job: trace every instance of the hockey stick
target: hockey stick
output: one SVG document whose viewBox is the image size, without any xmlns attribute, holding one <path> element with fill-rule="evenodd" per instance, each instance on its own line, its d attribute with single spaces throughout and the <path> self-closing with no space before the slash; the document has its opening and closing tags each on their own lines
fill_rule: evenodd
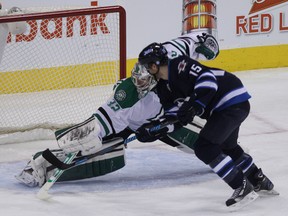
<svg viewBox="0 0 288 216">
<path fill-rule="evenodd" d="M 136 136 L 135 136 L 128 138 L 123 142 L 118 142 L 114 144 L 113 144 L 106 148 L 94 154 L 86 156 L 81 157 L 75 161 L 73 162 L 72 162 L 75 157 L 76 157 L 78 153 L 70 153 L 62 163 L 49 149 L 47 149 L 42 153 L 42 155 L 48 162 L 56 164 L 54 164 L 57 168 L 54 173 L 40 189 L 37 194 L 36 197 L 42 200 L 47 200 L 51 197 L 48 192 L 48 191 L 55 183 L 58 180 L 65 170 L 76 166 L 83 163 L 91 158 L 95 157 L 95 156 L 104 154 L 119 146 L 132 141 L 136 139 Z"/>
<path fill-rule="evenodd" d="M 109 152 L 117 147 L 121 145 L 126 144 L 136 139 L 136 136 L 132 136 L 134 137 L 127 138 L 124 142 L 113 143 L 109 146 L 106 148 L 99 151 L 94 154 L 83 156 L 80 157 L 76 160 L 68 164 L 61 161 L 48 149 L 45 150 L 42 154 L 43 157 L 50 163 L 59 169 L 64 170 L 68 169 L 73 167 L 84 163 L 88 160 L 96 156 L 105 154 L 105 153 Z M 167 121 L 154 127 L 150 128 L 150 132 L 154 132 L 160 130 L 168 125 L 175 123 L 178 120 L 175 120 L 171 121 Z"/>
<path fill-rule="evenodd" d="M 124 144 L 126 144 L 136 139 L 136 136 L 133 136 L 128 138 L 123 142 L 116 142 L 116 141 L 120 139 L 116 139 L 115 143 L 111 143 L 110 145 L 106 144 L 108 147 L 105 148 L 93 154 L 82 156 L 78 157 L 77 159 L 73 161 L 68 164 L 59 160 L 49 149 L 45 149 L 47 150 L 43 151 L 42 156 L 50 163 L 57 168 L 62 170 L 66 170 L 76 166 L 84 163 L 88 160 L 97 156 L 102 155 Z"/>
<path fill-rule="evenodd" d="M 133 136 L 128 138 L 123 142 L 113 143 L 109 145 L 107 145 L 108 147 L 99 151 L 94 154 L 78 157 L 76 160 L 69 163 L 68 164 L 59 160 L 49 149 L 46 149 L 42 154 L 42 155 L 48 162 L 52 164 L 51 169 L 57 168 L 62 170 L 66 170 L 74 167 L 84 163 L 90 159 L 100 155 L 103 155 L 118 147 L 119 146 L 127 144 L 132 141 L 136 139 L 136 136 Z M 150 132 L 154 132 L 159 130 L 165 127 L 170 124 L 178 122 L 176 121 L 178 120 L 174 120 L 172 121 L 168 121 L 166 122 L 153 127 L 150 130 Z M 198 123 L 192 122 L 188 124 L 190 124 L 196 127 L 197 128 L 201 129 L 204 127 Z"/>
<path fill-rule="evenodd" d="M 36 197 L 42 200 L 46 200 L 50 198 L 51 197 L 48 193 L 49 188 L 50 189 L 63 173 L 65 170 L 84 163 L 91 158 L 92 158 L 98 155 L 104 154 L 121 145 L 126 144 L 136 139 L 136 135 L 127 139 L 123 142 L 117 143 L 106 148 L 94 154 L 90 155 L 84 156 L 72 162 L 75 157 L 76 157 L 77 153 L 72 153 L 68 154 L 67 158 L 62 162 L 48 149 L 45 150 L 42 154 L 43 157 L 49 162 L 57 167 L 58 167 L 54 173 L 40 189 L 37 194 Z M 166 122 L 160 125 L 158 125 L 150 129 L 152 131 L 156 131 L 161 129 L 167 126 L 167 125 L 175 123 L 176 121 L 167 122 L 169 121 Z"/>
<path fill-rule="evenodd" d="M 188 124 L 200 129 L 202 129 L 204 126 L 198 122 L 193 122 L 193 121 L 189 123 Z"/>
<path fill-rule="evenodd" d="M 57 168 L 53 176 L 50 177 L 47 181 L 40 189 L 37 194 L 37 198 L 38 198 L 42 200 L 46 200 L 50 198 L 51 197 L 48 192 L 48 191 L 60 177 L 63 173 L 66 170 L 76 166 L 84 163 L 88 160 L 96 156 L 105 154 L 106 153 L 121 145 L 126 144 L 136 139 L 136 136 L 134 136 L 127 138 L 124 142 L 120 142 L 112 143 L 111 145 L 104 149 L 94 154 L 80 157 L 76 159 L 78 160 L 73 161 L 77 154 L 78 153 L 72 153 L 68 154 L 67 158 L 62 162 L 48 149 L 45 150 L 42 154 L 45 159 Z M 164 123 L 158 125 L 150 129 L 151 132 L 159 130 L 165 127 L 170 124 L 177 123 L 177 119 L 172 121 L 168 121 Z M 203 126 L 193 122 L 189 124 L 191 124 L 201 129 Z"/>
<path fill-rule="evenodd" d="M 56 169 L 55 173 L 49 178 L 45 184 L 41 187 L 36 196 L 38 198 L 42 200 L 46 200 L 50 198 L 51 197 L 48 193 L 48 191 L 54 184 L 62 174 L 63 174 L 64 170 L 58 169 Z M 68 164 L 76 157 L 77 153 L 71 153 L 70 152 L 64 161 L 64 163 L 68 163 Z"/>
<path fill-rule="evenodd" d="M 199 129 L 201 129 L 205 126 L 204 125 L 200 123 L 193 120 L 193 121 L 188 123 L 188 124 L 193 126 Z M 173 115 L 177 114 L 178 111 L 168 111 L 164 113 L 170 115 L 172 114 Z M 178 121 L 176 120 L 172 123 L 176 123 Z"/>
</svg>

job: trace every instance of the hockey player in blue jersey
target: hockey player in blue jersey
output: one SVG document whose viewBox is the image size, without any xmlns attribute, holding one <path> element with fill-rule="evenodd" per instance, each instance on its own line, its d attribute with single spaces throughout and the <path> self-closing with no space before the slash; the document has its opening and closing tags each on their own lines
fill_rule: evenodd
<svg viewBox="0 0 288 216">
<path fill-rule="evenodd" d="M 255 164 L 252 157 L 244 151 L 238 143 L 238 136 L 241 123 L 245 120 L 249 113 L 250 109 L 249 98 L 251 97 L 243 85 L 240 79 L 233 74 L 221 69 L 207 67 L 194 60 L 187 56 L 182 56 L 172 59 L 168 59 L 167 51 L 163 45 L 158 43 L 152 43 L 142 50 L 139 56 L 139 62 L 157 79 L 157 93 L 166 112 L 175 112 L 179 121 L 182 125 L 187 125 L 196 116 L 207 120 L 206 124 L 200 132 L 194 146 L 196 156 L 206 164 L 235 191 L 233 194 L 226 202 L 226 206 L 234 206 L 247 204 L 258 197 L 257 191 L 276 192 L 273 190 L 274 185 Z"/>
</svg>

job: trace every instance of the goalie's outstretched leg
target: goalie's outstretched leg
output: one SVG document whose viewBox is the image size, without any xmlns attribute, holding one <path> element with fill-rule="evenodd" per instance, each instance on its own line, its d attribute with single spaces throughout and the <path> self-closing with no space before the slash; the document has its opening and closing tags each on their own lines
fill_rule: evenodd
<svg viewBox="0 0 288 216">
<path fill-rule="evenodd" d="M 60 182 L 74 180 L 78 180 L 90 178 L 105 175 L 109 173 L 113 172 L 125 166 L 125 150 L 124 144 L 112 149 L 104 154 L 99 155 L 92 158 L 80 165 L 65 171 L 59 178 L 57 182 Z M 15 178 L 24 184 L 30 187 L 42 187 L 45 182 L 54 174 L 56 168 L 47 161 L 42 157 L 42 152 L 37 152 L 31 159 L 23 170 Z M 63 162 L 67 156 L 62 150 L 58 149 L 59 150 L 51 150 L 52 152 L 59 160 Z M 103 148 L 109 147 L 109 140 L 103 144 Z M 80 156 L 75 156 L 77 157 L 73 160 L 77 160 Z M 119 142 L 123 142 L 123 140 L 119 138 Z M 115 143 L 115 140 L 112 142 Z M 110 165 L 113 164 L 113 166 Z"/>
</svg>

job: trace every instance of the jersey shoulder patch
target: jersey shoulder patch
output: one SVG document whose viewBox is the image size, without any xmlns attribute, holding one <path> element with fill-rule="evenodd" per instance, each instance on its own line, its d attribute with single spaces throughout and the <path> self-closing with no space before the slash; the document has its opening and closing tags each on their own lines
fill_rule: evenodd
<svg viewBox="0 0 288 216">
<path fill-rule="evenodd" d="M 131 78 L 126 78 L 128 79 L 123 80 L 115 87 L 114 92 L 114 99 L 119 105 L 122 109 L 131 107 L 136 103 L 139 101 L 137 89 L 133 83 Z"/>
</svg>

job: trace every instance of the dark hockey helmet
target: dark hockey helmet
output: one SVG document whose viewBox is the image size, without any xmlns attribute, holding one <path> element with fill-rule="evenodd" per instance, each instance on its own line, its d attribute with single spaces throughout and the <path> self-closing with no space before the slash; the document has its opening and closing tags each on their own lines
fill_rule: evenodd
<svg viewBox="0 0 288 216">
<path fill-rule="evenodd" d="M 138 58 L 138 62 L 143 65 L 147 68 L 151 68 L 148 66 L 153 63 L 154 63 L 159 66 L 167 64 L 168 60 L 167 50 L 166 49 L 162 44 L 154 42 L 143 49 L 140 53 Z"/>
</svg>

